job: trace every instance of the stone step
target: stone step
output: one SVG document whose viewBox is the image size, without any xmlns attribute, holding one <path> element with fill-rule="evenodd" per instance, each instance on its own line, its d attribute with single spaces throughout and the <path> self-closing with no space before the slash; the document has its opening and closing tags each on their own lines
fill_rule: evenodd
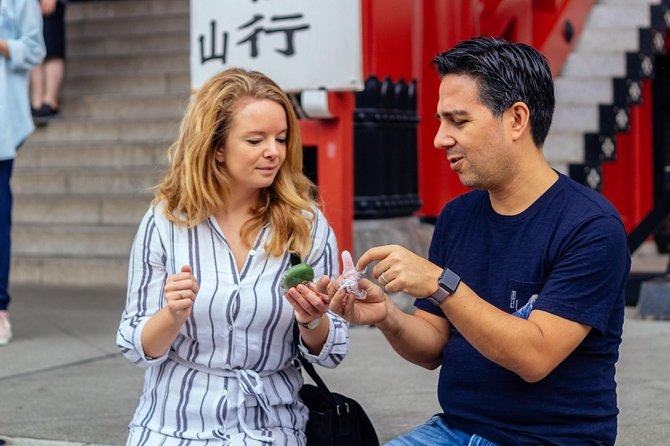
<svg viewBox="0 0 670 446">
<path fill-rule="evenodd" d="M 173 141 L 177 136 L 180 119 L 176 118 L 170 119 L 166 118 L 162 120 L 122 120 L 62 119 L 52 120 L 47 126 L 39 128 L 30 136 L 31 143 L 43 143 L 61 141 L 80 141 L 150 142 Z"/>
<path fill-rule="evenodd" d="M 557 106 L 560 104 L 605 104 L 612 103 L 614 98 L 613 91 L 612 79 L 603 77 L 595 78 L 571 78 L 560 76 L 555 81 L 555 94 Z"/>
<path fill-rule="evenodd" d="M 154 187 L 158 185 L 165 173 L 162 169 L 135 168 L 117 169 L 104 168 L 68 169 L 34 169 L 26 168 L 21 170 L 17 169 L 12 180 L 12 186 L 15 194 L 42 194 L 46 195 L 81 194 L 133 195 L 144 196 L 152 192 Z"/>
<path fill-rule="evenodd" d="M 648 6 L 641 2 L 636 4 L 597 4 L 592 7 L 585 23 L 585 29 L 608 28 L 645 28 L 650 26 L 651 22 L 651 14 Z"/>
<path fill-rule="evenodd" d="M 149 193 L 143 195 L 55 195 L 33 194 L 15 194 L 13 209 L 13 223 L 15 227 L 40 224 L 45 225 L 62 224 L 75 225 L 81 224 L 88 225 L 137 225 L 148 207 L 153 195 Z"/>
<path fill-rule="evenodd" d="M 116 55 L 107 55 L 72 57 L 68 58 L 67 65 L 68 72 L 77 73 L 78 76 L 99 75 L 136 74 L 140 73 L 145 74 L 182 73 L 188 73 L 190 69 L 189 51 L 172 51 L 160 54 Z"/>
<path fill-rule="evenodd" d="M 24 224 L 12 226 L 12 252 L 17 255 L 67 256 L 65 257 L 80 256 L 113 257 L 118 258 L 128 256 L 137 225 L 132 226 L 70 225 L 59 225 L 55 224 L 47 225 L 39 224 L 33 225 Z"/>
<path fill-rule="evenodd" d="M 181 96 L 190 94 L 191 89 L 190 80 L 190 75 L 189 71 L 158 73 L 117 73 L 112 75 L 107 73 L 83 76 L 76 73 L 68 74 L 72 71 L 66 67 L 67 74 L 61 93 L 61 98 L 77 98 L 82 95 L 99 94 L 118 94 L 122 95 L 141 94 L 145 95 L 152 94 L 176 94 Z"/>
<path fill-rule="evenodd" d="M 568 57 L 560 75 L 566 77 L 580 78 L 607 77 L 611 78 L 618 77 L 624 77 L 626 73 L 626 55 L 623 53 L 582 52 L 576 53 L 572 52 Z"/>
<path fill-rule="evenodd" d="M 569 167 L 568 163 L 552 162 L 550 164 L 551 167 L 560 173 L 565 174 L 563 175 L 569 176 Z"/>
<path fill-rule="evenodd" d="M 610 28 L 601 27 L 599 28 L 590 28 L 584 29 L 575 48 L 575 51 L 594 52 L 630 52 L 639 50 L 639 28 L 623 28 L 614 26 Z"/>
<path fill-rule="evenodd" d="M 81 118 L 105 120 L 116 119 L 162 119 L 167 118 L 172 121 L 181 119 L 188 103 L 188 97 L 174 94 L 132 95 L 123 95 L 103 94 L 95 95 L 91 94 L 68 98 L 60 103 L 60 108 L 62 115 L 68 118 Z"/>
<path fill-rule="evenodd" d="M 113 2 L 83 2 L 76 4 L 70 6 L 67 11 L 67 19 L 69 23 L 98 21 L 112 21 L 118 23 L 130 18 L 150 16 L 148 17 L 159 18 L 164 16 L 183 15 L 188 16 L 190 8 L 189 2 L 184 0 L 144 0 L 140 1 L 124 0 L 117 0 Z"/>
<path fill-rule="evenodd" d="M 632 5 L 647 5 L 660 4 L 662 0 L 598 0 L 597 4 L 614 5 L 621 5 L 625 6 Z"/>
<path fill-rule="evenodd" d="M 83 286 L 123 286 L 127 283 L 128 271 L 128 255 L 121 257 L 96 257 L 92 256 L 84 257 L 51 256 L 37 255 L 31 256 L 21 255 L 13 255 L 10 273 L 10 284 L 15 285 Z"/>
<path fill-rule="evenodd" d="M 68 56 L 73 57 L 111 55 L 137 55 L 156 54 L 174 52 L 190 52 L 189 34 L 185 32 L 180 33 L 156 33 L 144 35 L 119 36 L 112 39 L 106 36 L 86 37 L 81 37 L 76 40 L 72 40 L 68 41 Z"/>
<path fill-rule="evenodd" d="M 46 167 L 74 167 L 78 168 L 93 167 L 97 168 L 108 166 L 117 169 L 128 167 L 132 168 L 145 167 L 164 167 L 168 165 L 167 153 L 170 142 L 166 141 L 161 142 L 129 143 L 75 141 L 57 142 L 36 142 L 29 138 L 17 155 L 15 169 Z"/>
<path fill-rule="evenodd" d="M 594 132 L 598 130 L 599 126 L 599 113 L 597 105 L 591 104 L 558 104 L 555 108 L 551 129 L 558 132 L 569 131 Z"/>
<path fill-rule="evenodd" d="M 546 139 L 543 149 L 544 156 L 551 164 L 570 163 L 582 163 L 584 160 L 584 137 L 583 133 L 577 132 L 565 132 L 558 131 L 552 127 L 552 129 Z"/>
<path fill-rule="evenodd" d="M 122 20 L 98 20 L 72 21 L 69 17 L 77 6 L 71 6 L 66 14 L 66 34 L 67 42 L 75 41 L 82 38 L 101 37 L 113 38 L 118 37 L 150 35 L 154 33 L 173 33 L 179 35 L 188 34 L 190 29 L 189 15 L 187 14 L 135 17 L 129 17 Z"/>
</svg>

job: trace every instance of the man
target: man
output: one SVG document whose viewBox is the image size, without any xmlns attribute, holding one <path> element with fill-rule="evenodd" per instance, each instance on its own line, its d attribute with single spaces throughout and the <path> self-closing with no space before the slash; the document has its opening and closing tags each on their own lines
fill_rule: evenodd
<svg viewBox="0 0 670 446">
<path fill-rule="evenodd" d="M 464 185 L 476 189 L 447 203 L 438 219 L 427 260 L 399 246 L 372 247 L 357 261 L 359 270 L 378 260 L 371 273 L 388 292 L 402 291 L 416 297 L 414 316 L 401 312 L 377 285 L 362 279 L 360 285 L 369 295 L 362 301 L 331 284 L 327 286 L 332 308 L 354 324 L 376 324 L 397 352 L 411 362 L 430 369 L 441 367 L 437 397 L 444 412 L 407 434 L 392 441 L 388 445 L 528 445 L 533 444 L 610 445 L 615 443 L 617 424 L 615 369 L 624 316 L 624 285 L 631 265 L 625 229 L 615 208 L 599 194 L 581 186 L 551 168 L 540 151 L 550 126 L 554 107 L 553 83 L 547 60 L 530 46 L 491 38 L 473 38 L 436 57 L 433 62 L 442 78 L 437 107 L 438 129 L 433 145 L 444 150 L 451 167 Z"/>
</svg>

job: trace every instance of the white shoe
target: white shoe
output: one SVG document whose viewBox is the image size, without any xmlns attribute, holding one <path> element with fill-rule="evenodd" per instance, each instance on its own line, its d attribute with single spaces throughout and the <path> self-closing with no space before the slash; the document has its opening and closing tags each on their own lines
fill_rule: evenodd
<svg viewBox="0 0 670 446">
<path fill-rule="evenodd" d="M 8 313 L 7 311 L 0 311 L 0 347 L 8 344 L 12 337 L 12 333 L 11 326 Z"/>
</svg>

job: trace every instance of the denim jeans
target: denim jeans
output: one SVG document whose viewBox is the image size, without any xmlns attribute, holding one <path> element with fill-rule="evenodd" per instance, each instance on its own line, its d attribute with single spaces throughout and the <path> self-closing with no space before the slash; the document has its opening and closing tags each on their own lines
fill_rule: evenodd
<svg viewBox="0 0 670 446">
<path fill-rule="evenodd" d="M 471 435 L 448 426 L 446 422 L 439 415 L 435 415 L 424 424 L 407 433 L 392 440 L 385 444 L 385 446 L 424 446 L 428 445 L 441 446 L 500 446 L 477 435 Z"/>
<path fill-rule="evenodd" d="M 8 306 L 10 298 L 8 292 L 8 285 L 11 256 L 11 224 L 12 202 L 12 194 L 10 184 L 14 161 L 13 159 L 9 159 L 0 161 L 0 310 L 6 310 Z"/>
</svg>

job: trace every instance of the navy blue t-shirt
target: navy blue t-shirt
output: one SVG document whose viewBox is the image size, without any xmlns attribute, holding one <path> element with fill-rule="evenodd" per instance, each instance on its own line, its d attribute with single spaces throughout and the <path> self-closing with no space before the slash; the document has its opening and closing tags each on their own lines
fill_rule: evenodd
<svg viewBox="0 0 670 446">
<path fill-rule="evenodd" d="M 525 211 L 515 216 L 501 216 L 492 209 L 487 191 L 473 191 L 456 198 L 445 206 L 437 222 L 430 249 L 429 259 L 438 265 L 452 269 L 482 298 L 504 311 L 526 319 L 533 308 L 593 327 L 584 341 L 546 377 L 537 383 L 528 383 L 516 374 L 486 359 L 451 325 L 451 338 L 444 349 L 438 389 L 438 398 L 447 422 L 454 427 L 504 445 L 614 445 L 617 429 L 617 410 L 615 372 L 624 316 L 624 286 L 630 267 L 630 258 L 624 226 L 615 208 L 602 196 L 561 175 L 556 183 Z M 444 317 L 440 309 L 424 299 L 417 299 L 415 305 L 419 308 Z"/>
</svg>

